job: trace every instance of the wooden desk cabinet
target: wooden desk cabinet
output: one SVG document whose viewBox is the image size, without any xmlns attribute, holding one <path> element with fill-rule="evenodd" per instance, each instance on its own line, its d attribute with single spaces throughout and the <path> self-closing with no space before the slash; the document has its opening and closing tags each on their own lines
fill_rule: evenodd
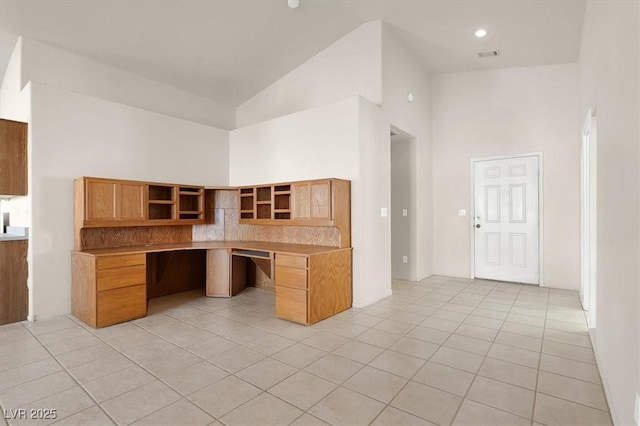
<svg viewBox="0 0 640 426">
<path fill-rule="evenodd" d="M 313 324 L 351 307 L 352 301 L 351 269 L 352 265 L 351 248 L 319 254 L 309 255 L 275 254 L 276 312 L 278 317 L 303 324 Z"/>
<path fill-rule="evenodd" d="M 72 314 L 93 327 L 102 327 L 126 321 L 145 316 L 147 312 L 146 267 L 146 253 L 105 256 L 94 256 L 76 252 L 72 252 Z"/>
<path fill-rule="evenodd" d="M 238 188 L 239 224 L 298 226 L 301 233 L 313 232 L 313 227 L 335 227 L 331 243 L 326 246 L 272 241 L 192 241 L 192 229 L 164 226 L 201 224 L 215 216 L 215 189 L 194 186 L 87 177 L 75 180 L 74 249 L 72 253 L 72 314 L 93 327 L 101 327 L 145 316 L 147 311 L 147 295 L 153 297 L 177 291 L 178 286 L 168 285 L 167 275 L 157 279 L 158 264 L 168 268 L 174 256 L 167 252 L 186 250 L 206 250 L 206 256 L 197 256 L 198 261 L 176 262 L 192 271 L 196 270 L 207 274 L 200 281 L 206 281 L 206 295 L 216 297 L 230 297 L 241 291 L 246 285 L 268 283 L 270 290 L 275 283 L 276 316 L 303 324 L 313 324 L 351 307 L 352 299 L 351 216 L 350 211 L 350 181 L 333 178 L 243 187 Z M 171 277 L 186 275 L 172 272 Z M 305 241 L 310 238 L 292 238 Z"/>
</svg>

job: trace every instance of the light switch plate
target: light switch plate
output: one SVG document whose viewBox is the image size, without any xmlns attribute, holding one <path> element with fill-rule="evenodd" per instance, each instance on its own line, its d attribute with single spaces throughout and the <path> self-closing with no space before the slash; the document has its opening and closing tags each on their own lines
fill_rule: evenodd
<svg viewBox="0 0 640 426">
<path fill-rule="evenodd" d="M 381 217 L 387 217 L 388 215 L 388 209 L 386 208 L 381 208 L 381 213 L 380 211 Z"/>
<path fill-rule="evenodd" d="M 408 263 L 408 256 L 402 256 L 402 261 L 404 264 Z"/>
<path fill-rule="evenodd" d="M 458 212 L 458 216 L 462 217 L 467 215 L 466 209 L 459 209 Z"/>
<path fill-rule="evenodd" d="M 402 216 L 406 217 L 407 215 L 408 217 L 408 210 L 406 209 L 402 209 Z"/>
</svg>

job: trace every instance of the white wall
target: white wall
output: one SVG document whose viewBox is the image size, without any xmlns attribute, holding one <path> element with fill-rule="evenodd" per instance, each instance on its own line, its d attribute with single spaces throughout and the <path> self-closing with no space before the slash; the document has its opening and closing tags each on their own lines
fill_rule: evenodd
<svg viewBox="0 0 640 426">
<path fill-rule="evenodd" d="M 32 83 L 31 160 L 30 190 L 32 199 L 31 244 L 32 252 L 33 309 L 31 314 L 41 318 L 68 313 L 70 309 L 70 251 L 73 247 L 73 179 L 85 175 L 189 184 L 224 185 L 228 183 L 228 131 L 37 83 Z"/>
<path fill-rule="evenodd" d="M 410 181 L 411 181 L 408 218 L 410 229 L 408 273 L 407 279 L 419 280 L 432 274 L 432 227 L 433 223 L 432 210 L 432 179 L 431 100 L 430 77 L 424 67 L 417 61 L 412 53 L 387 24 L 383 25 L 382 50 L 383 61 L 382 72 L 383 99 L 382 108 L 388 121 L 394 126 L 411 135 L 413 140 L 415 154 L 412 160 Z M 410 104 L 407 99 L 408 92 L 412 92 L 414 99 Z M 394 258 L 403 254 L 393 253 Z M 399 214 L 396 210 L 391 214 Z"/>
<path fill-rule="evenodd" d="M 352 97 L 332 104 L 288 115 L 231 131 L 229 135 L 229 184 L 239 185 L 332 177 L 345 177 L 358 175 L 358 134 L 357 97 Z M 310 168 L 310 159 L 313 164 Z"/>
<path fill-rule="evenodd" d="M 38 41 L 22 37 L 22 59 L 21 80 L 24 85 L 31 80 L 68 90 L 94 96 L 132 106 L 230 130 L 235 124 L 235 112 L 234 108 L 195 94 L 109 66 Z"/>
<path fill-rule="evenodd" d="M 596 328 L 593 337 L 594 347 L 613 419 L 615 424 L 635 425 L 633 417 L 635 393 L 640 391 L 640 322 L 637 315 L 640 310 L 640 273 L 638 266 L 640 255 L 639 197 L 640 179 L 638 168 L 640 151 L 639 106 L 640 101 L 636 95 L 640 89 L 640 43 L 639 39 L 640 15 L 638 2 L 589 2 L 586 9 L 580 57 L 580 98 L 579 115 L 582 121 L 590 107 L 595 111 L 597 123 L 597 292 Z"/>
<path fill-rule="evenodd" d="M 433 100 L 433 177 L 434 235 L 433 242 L 434 274 L 468 277 L 470 273 L 470 216 L 458 217 L 457 209 L 470 209 L 470 159 L 474 158 L 536 152 L 542 152 L 544 156 L 544 285 L 554 287 L 578 290 L 580 282 L 580 145 L 577 105 L 578 67 L 573 64 L 434 75 L 432 80 Z"/>
<path fill-rule="evenodd" d="M 391 228 L 390 217 L 381 217 L 381 208 L 391 208 L 390 133 L 390 123 L 378 106 L 360 97 L 359 124 L 359 164 L 360 172 L 355 187 L 358 194 L 357 198 L 352 200 L 352 210 L 354 205 L 358 205 L 359 215 L 352 215 L 353 236 L 357 239 L 358 245 L 354 244 L 354 259 L 360 264 L 359 280 L 354 286 L 354 307 L 363 307 L 392 294 L 391 285 Z"/>
<path fill-rule="evenodd" d="M 381 21 L 374 21 L 365 24 L 348 34 L 239 106 L 236 111 L 236 127 L 243 127 L 266 120 L 337 101 L 355 95 L 361 95 L 376 104 L 381 104 Z"/>
<path fill-rule="evenodd" d="M 389 206 L 390 201 L 389 174 L 388 125 L 382 117 L 378 107 L 360 97 L 355 96 L 335 103 L 288 115 L 231 131 L 229 137 L 230 185 L 238 185 L 332 177 L 352 180 L 352 208 L 353 284 L 354 306 L 363 306 L 390 294 L 390 227 L 388 218 L 380 218 L 380 208 Z"/>
</svg>

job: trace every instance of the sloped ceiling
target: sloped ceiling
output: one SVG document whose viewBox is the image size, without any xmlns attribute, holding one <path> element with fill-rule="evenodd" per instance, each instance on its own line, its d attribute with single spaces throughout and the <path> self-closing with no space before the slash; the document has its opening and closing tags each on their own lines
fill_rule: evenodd
<svg viewBox="0 0 640 426">
<path fill-rule="evenodd" d="M 20 34 L 155 80 L 199 94 L 233 106 L 238 105 L 361 24 L 374 20 L 385 20 L 432 73 L 577 62 L 585 0 L 564 1 L 530 0 L 509 1 L 363 0 L 358 1 L 300 0 L 300 8 L 289 9 L 285 0 L 116 1 L 108 0 L 53 1 L 49 0 L 16 1 L 1 0 L 0 5 L 0 70 L 3 76 L 12 49 Z M 478 59 L 477 52 L 497 49 L 502 54 L 497 58 Z M 482 40 L 472 34 L 477 27 L 486 27 L 490 34 Z"/>
</svg>

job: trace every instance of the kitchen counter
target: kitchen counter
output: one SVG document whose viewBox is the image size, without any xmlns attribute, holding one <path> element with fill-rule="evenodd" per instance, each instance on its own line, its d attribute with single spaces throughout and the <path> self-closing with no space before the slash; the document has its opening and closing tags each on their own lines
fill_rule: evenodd
<svg viewBox="0 0 640 426">
<path fill-rule="evenodd" d="M 28 234 L 28 227 L 7 226 L 7 233 L 0 233 L 0 241 L 8 241 L 27 240 L 29 239 Z"/>
</svg>

